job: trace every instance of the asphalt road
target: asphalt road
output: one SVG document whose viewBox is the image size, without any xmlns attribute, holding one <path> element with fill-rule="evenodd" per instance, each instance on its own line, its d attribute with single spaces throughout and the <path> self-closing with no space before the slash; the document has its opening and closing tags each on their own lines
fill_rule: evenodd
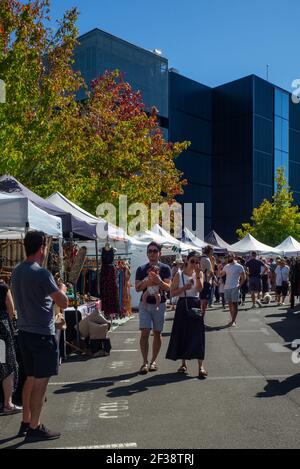
<svg viewBox="0 0 300 469">
<path fill-rule="evenodd" d="M 240 310 L 237 329 L 230 329 L 222 327 L 228 323 L 229 313 L 216 306 L 208 310 L 206 322 L 209 326 L 206 335 L 207 345 L 205 366 L 209 373 L 208 379 L 201 381 L 197 379 L 197 362 L 190 362 L 188 376 L 181 376 L 176 373 L 179 364 L 164 359 L 172 325 L 173 312 L 168 312 L 164 333 L 164 343 L 159 359 L 159 371 L 143 376 L 136 374 L 140 366 L 138 320 L 137 316 L 110 334 L 113 348 L 110 357 L 87 359 L 74 356 L 60 367 L 60 374 L 52 379 L 48 392 L 48 401 L 45 407 L 42 420 L 50 429 L 62 431 L 62 438 L 53 441 L 24 444 L 23 439 L 15 437 L 20 421 L 20 415 L 0 417 L 0 448 L 135 448 L 158 449 L 233 448 L 300 448 L 300 364 L 292 362 L 292 342 L 298 338 L 300 348 L 300 310 L 291 313 L 286 307 L 277 307 L 272 304 L 261 309 L 251 310 L 249 301 Z"/>
</svg>

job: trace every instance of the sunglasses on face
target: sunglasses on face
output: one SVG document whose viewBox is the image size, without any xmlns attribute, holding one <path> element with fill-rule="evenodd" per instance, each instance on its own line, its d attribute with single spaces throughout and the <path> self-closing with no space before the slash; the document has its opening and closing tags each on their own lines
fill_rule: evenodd
<svg viewBox="0 0 300 469">
<path fill-rule="evenodd" d="M 149 254 L 154 253 L 158 253 L 159 251 L 155 249 L 149 249 L 148 252 Z"/>
<path fill-rule="evenodd" d="M 191 259 L 190 262 L 192 264 L 199 264 L 200 262 L 200 261 L 195 259 Z"/>
</svg>

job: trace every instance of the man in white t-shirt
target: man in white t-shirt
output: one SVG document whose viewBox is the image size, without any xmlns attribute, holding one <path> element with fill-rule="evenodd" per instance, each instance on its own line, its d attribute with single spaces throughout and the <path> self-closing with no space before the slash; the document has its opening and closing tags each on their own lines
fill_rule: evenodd
<svg viewBox="0 0 300 469">
<path fill-rule="evenodd" d="M 233 254 L 229 253 L 227 259 L 228 263 L 224 267 L 221 273 L 222 276 L 226 274 L 226 280 L 224 288 L 225 300 L 229 304 L 229 308 L 231 316 L 231 322 L 229 323 L 229 327 L 236 327 L 236 320 L 238 312 L 239 294 L 239 290 L 240 288 L 246 280 L 246 277 L 244 269 L 235 259 Z"/>
<path fill-rule="evenodd" d="M 285 299 L 287 295 L 288 291 L 289 283 L 289 277 L 290 269 L 286 263 L 284 259 L 280 259 L 279 264 L 276 268 L 275 270 L 276 280 L 276 291 L 277 305 L 279 306 L 284 305 Z M 282 298 L 282 303 L 281 300 L 281 296 Z"/>
</svg>

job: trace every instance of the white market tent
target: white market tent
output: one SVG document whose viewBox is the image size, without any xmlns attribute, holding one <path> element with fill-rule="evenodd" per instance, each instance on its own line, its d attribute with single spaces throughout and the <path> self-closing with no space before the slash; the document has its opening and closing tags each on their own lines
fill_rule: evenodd
<svg viewBox="0 0 300 469">
<path fill-rule="evenodd" d="M 179 249 L 183 253 L 187 253 L 192 250 L 201 251 L 201 247 L 192 245 L 182 242 L 174 237 L 159 225 L 157 224 L 155 225 L 154 225 L 151 231 L 152 232 L 162 237 L 173 246 Z"/>
<path fill-rule="evenodd" d="M 26 197 L 19 195 L 0 194 L 0 239 L 20 239 L 26 232 L 26 230 L 33 230 L 44 231 L 47 235 L 55 237 L 62 237 L 62 223 L 61 218 L 51 215 L 42 210 L 36 206 Z"/>
<path fill-rule="evenodd" d="M 191 245 L 195 247 L 196 248 L 203 249 L 206 245 L 207 247 L 207 243 L 206 243 L 199 238 L 194 235 L 188 228 L 184 228 L 184 235 L 186 239 L 190 240 Z"/>
<path fill-rule="evenodd" d="M 230 250 L 235 253 L 248 253 L 252 251 L 256 251 L 259 254 L 275 254 L 279 255 L 282 254 L 282 251 L 262 243 L 255 239 L 251 234 L 247 234 L 243 239 L 236 243 L 230 246 Z"/>
<path fill-rule="evenodd" d="M 59 192 L 56 192 L 46 199 L 59 208 L 71 214 L 81 220 L 92 225 L 96 225 L 96 230 L 98 238 L 106 241 L 107 235 L 111 240 L 120 241 L 134 241 L 129 237 L 128 237 L 124 230 L 113 225 L 109 223 L 105 220 L 99 217 L 99 218 L 91 214 L 80 207 L 73 202 L 68 199 L 63 195 Z"/>
<path fill-rule="evenodd" d="M 279 250 L 282 251 L 285 256 L 289 257 L 296 256 L 300 255 L 300 243 L 295 239 L 291 236 L 288 236 L 282 243 L 275 247 Z"/>
</svg>

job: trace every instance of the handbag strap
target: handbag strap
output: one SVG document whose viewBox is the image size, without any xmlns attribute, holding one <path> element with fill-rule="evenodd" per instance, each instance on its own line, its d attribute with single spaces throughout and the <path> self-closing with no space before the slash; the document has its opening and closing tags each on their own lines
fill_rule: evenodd
<svg viewBox="0 0 300 469">
<path fill-rule="evenodd" d="M 188 307 L 188 305 L 186 291 L 185 289 L 184 291 L 186 306 L 186 310 L 190 309 Z M 182 271 L 181 275 L 182 277 L 183 286 L 185 286 L 184 277 L 184 273 Z"/>
</svg>

